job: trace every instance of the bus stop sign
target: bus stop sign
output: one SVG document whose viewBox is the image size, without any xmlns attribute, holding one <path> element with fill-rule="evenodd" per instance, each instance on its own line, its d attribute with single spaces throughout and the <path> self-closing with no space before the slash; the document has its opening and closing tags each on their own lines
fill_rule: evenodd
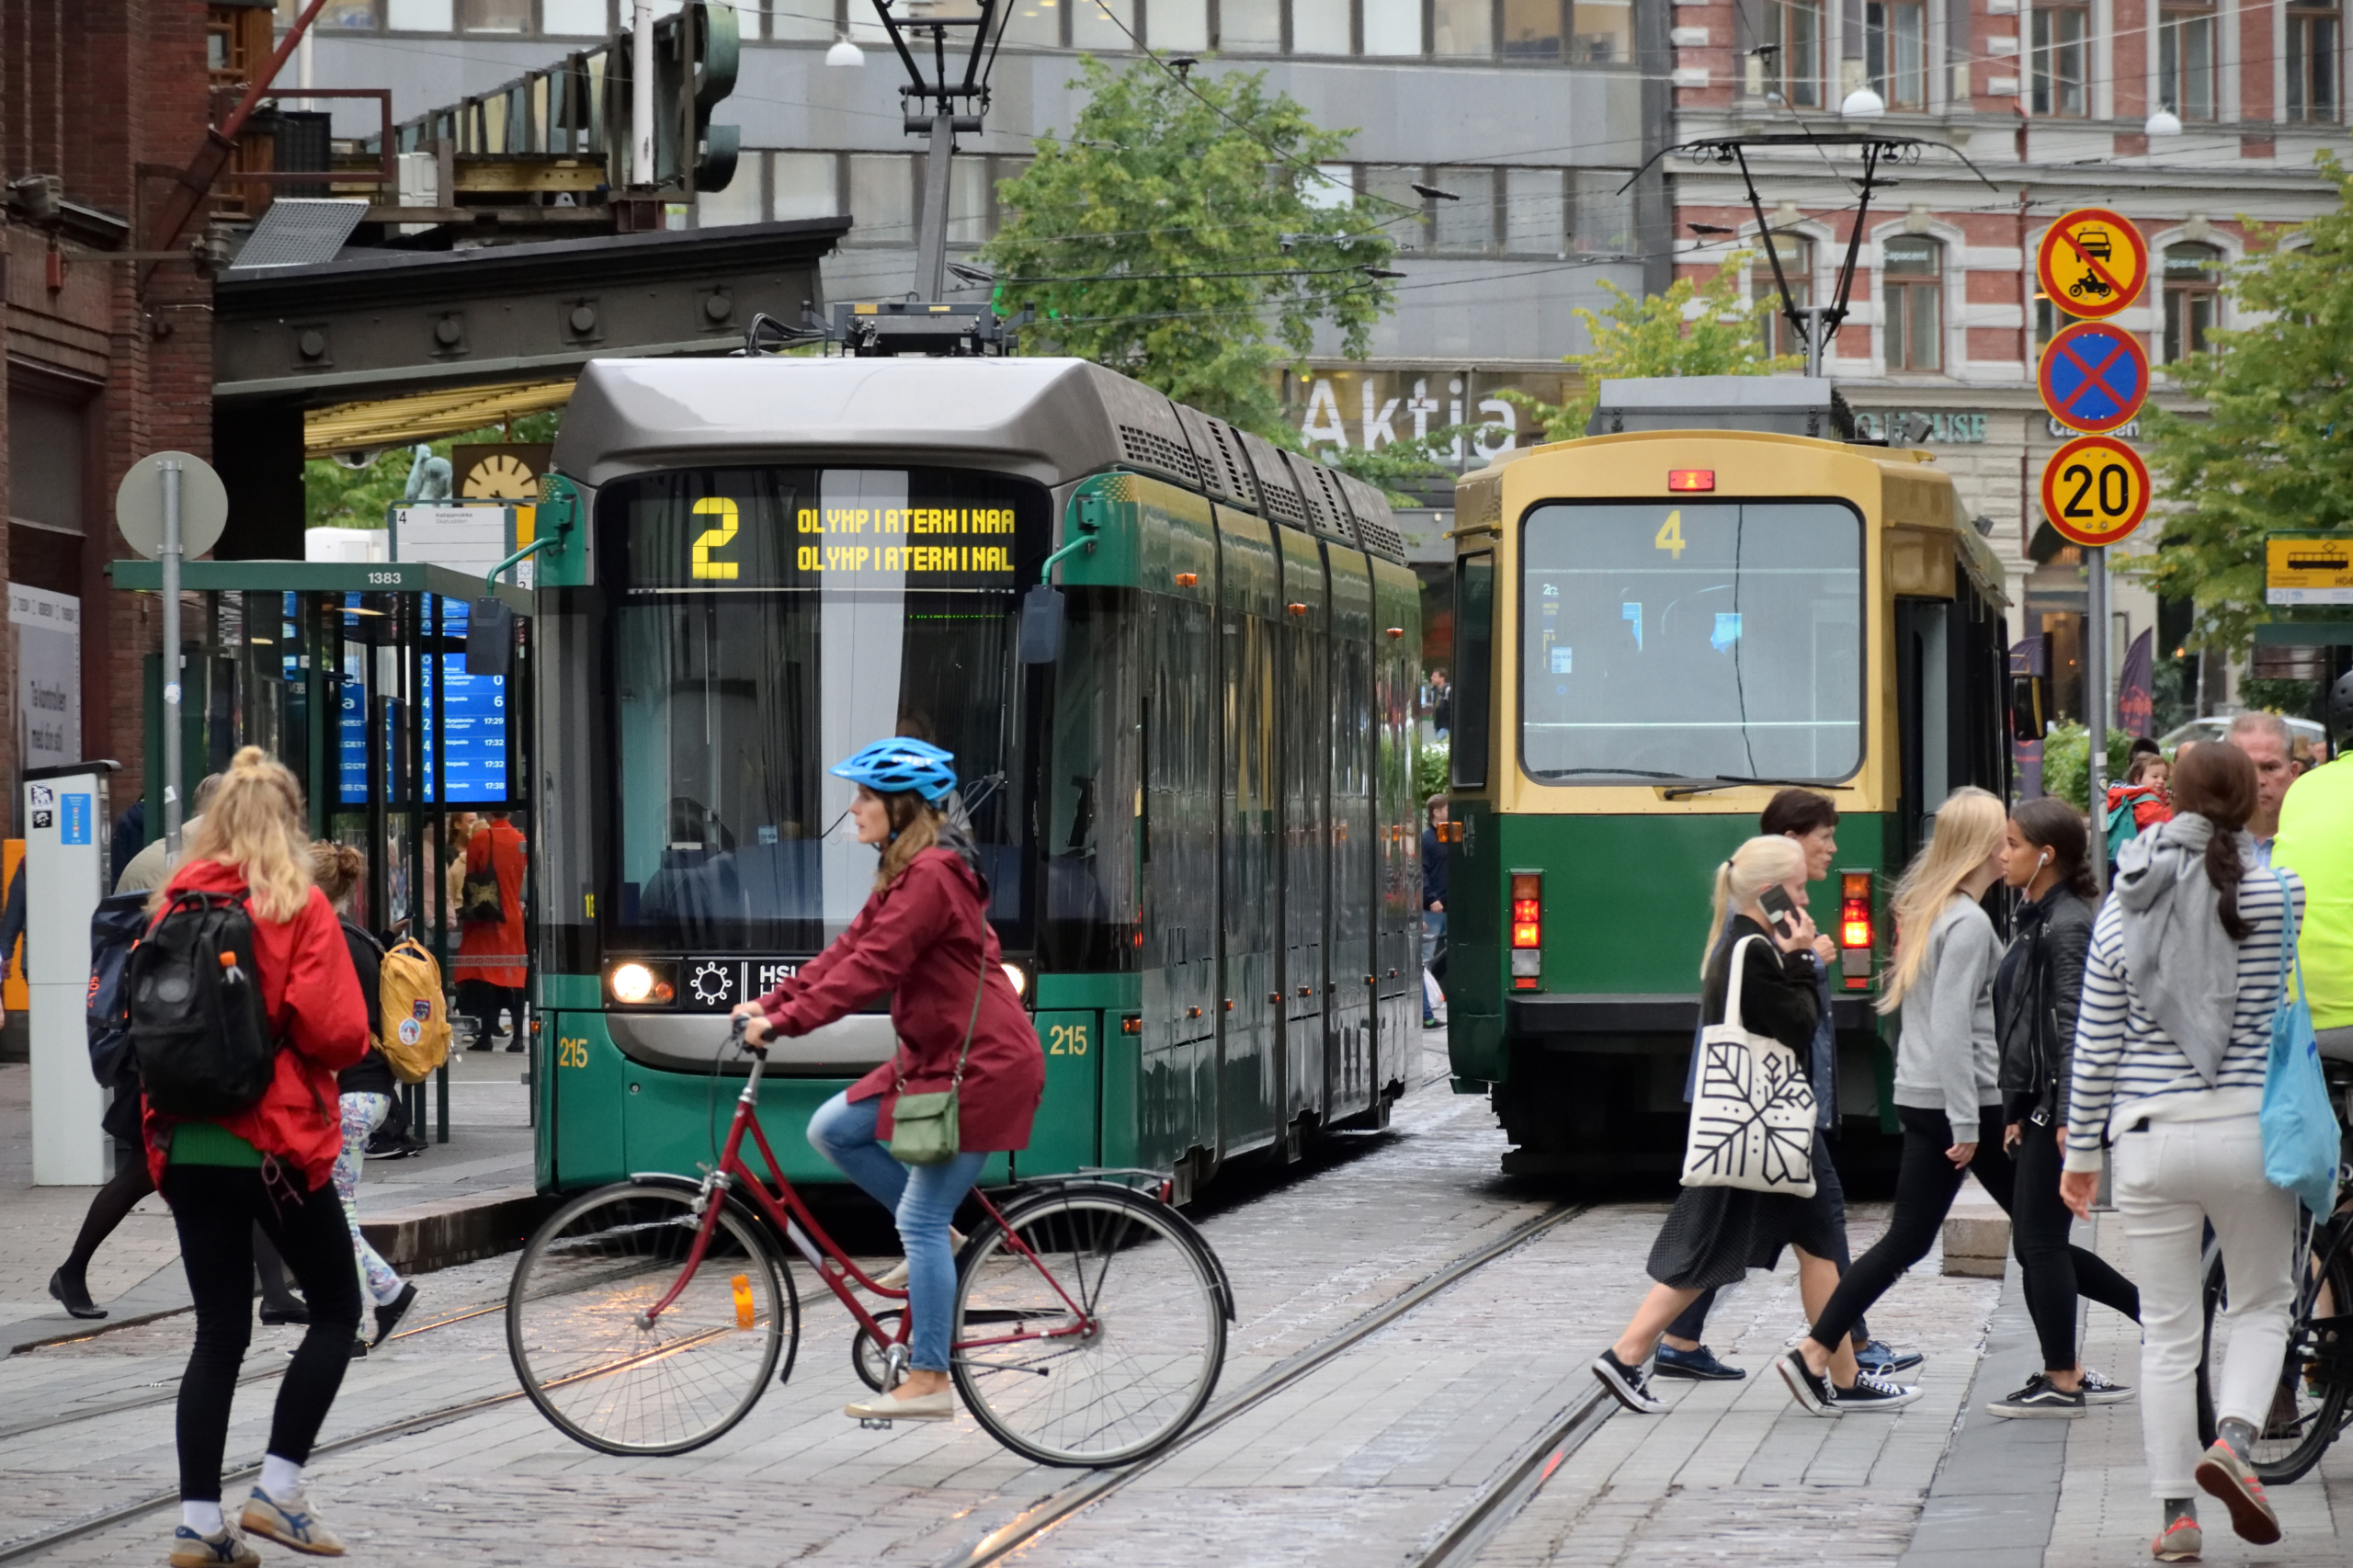
<svg viewBox="0 0 2353 1568">
<path fill-rule="evenodd" d="M 2038 386 L 2046 409 L 2059 423 L 2086 435 L 2117 430 L 2135 418 L 2146 398 L 2150 383 L 2150 366 L 2136 335 L 2112 324 L 2079 322 L 2055 335 L 2043 351 L 2038 371 Z"/>
<path fill-rule="evenodd" d="M 2086 435 L 2066 443 L 2049 458 L 2041 477 L 2041 501 L 2046 516 L 2058 533 L 2081 547 L 2097 548 L 2119 543 L 2135 530 L 2148 512 L 2152 490 L 2150 474 L 2137 453 L 2120 440 L 2103 435 Z"/>
<path fill-rule="evenodd" d="M 2139 296 L 2149 272 L 2148 250 L 2142 233 L 2130 221 L 2108 209 L 2087 208 L 2071 210 L 2054 222 L 2042 239 L 2038 256 L 2038 278 L 2043 294 L 2059 310 L 2077 318 L 2102 321 L 2123 311 Z"/>
</svg>

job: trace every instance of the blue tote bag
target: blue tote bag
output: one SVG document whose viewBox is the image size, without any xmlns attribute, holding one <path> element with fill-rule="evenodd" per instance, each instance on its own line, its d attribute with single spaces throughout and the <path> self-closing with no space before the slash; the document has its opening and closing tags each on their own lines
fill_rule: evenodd
<svg viewBox="0 0 2353 1568">
<path fill-rule="evenodd" d="M 2325 1217 L 2335 1210 L 2339 1163 L 2339 1129 L 2327 1091 L 2303 984 L 2292 921 L 2294 911 L 2284 877 L 2274 871 L 2283 895 L 2279 997 L 2274 1015 L 2260 1119 L 2267 1181 L 2295 1195 L 2314 1216 Z M 2286 986 L 2292 960 L 2296 984 L 2292 1000 Z"/>
</svg>

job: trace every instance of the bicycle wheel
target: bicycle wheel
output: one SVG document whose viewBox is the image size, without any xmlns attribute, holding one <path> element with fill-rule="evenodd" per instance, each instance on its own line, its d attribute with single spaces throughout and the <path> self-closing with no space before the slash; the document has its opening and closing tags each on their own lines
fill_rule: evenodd
<svg viewBox="0 0 2353 1568">
<path fill-rule="evenodd" d="M 951 1372 L 974 1418 L 1006 1447 L 1039 1463 L 1105 1468 L 1142 1459 L 1178 1437 L 1209 1401 L 1222 1369 L 1227 1326 L 1214 1264 L 1191 1227 L 1157 1202 L 1115 1185 L 1097 1184 L 1051 1188 L 1017 1203 L 1005 1214 L 1006 1230 L 992 1226 L 966 1244 L 959 1280 Z"/>
<path fill-rule="evenodd" d="M 738 1423 L 760 1396 L 780 1356 L 797 1347 L 800 1308 L 790 1274 L 756 1222 L 733 1203 L 723 1205 L 702 1260 L 678 1297 L 648 1326 L 643 1315 L 677 1280 L 700 1225 L 690 1189 L 620 1184 L 585 1194 L 561 1208 L 529 1241 L 510 1287 L 506 1312 L 510 1355 L 526 1392 L 557 1427 L 589 1447 L 612 1454 L 676 1454 L 706 1445 Z"/>
<path fill-rule="evenodd" d="M 2309 1472 L 2344 1428 L 2353 1410 L 2353 1267 L 2341 1248 L 2329 1255 L 2325 1267 L 2307 1267 L 2292 1313 L 2282 1366 L 2269 1412 L 2250 1449 L 2249 1461 L 2260 1479 L 2269 1485 L 2288 1485 Z M 2219 1247 L 2207 1247 L 2206 1307 L 2200 1387 L 2201 1415 L 2211 1408 L 2211 1391 L 2220 1377 L 2213 1365 L 2215 1321 L 2229 1299 Z M 2310 1233 L 2311 1242 L 2326 1247 L 2326 1233 Z M 2299 1255 L 2313 1258 L 2310 1246 L 2299 1244 Z M 2211 1431 L 2201 1430 L 2201 1439 L 2211 1441 Z"/>
</svg>

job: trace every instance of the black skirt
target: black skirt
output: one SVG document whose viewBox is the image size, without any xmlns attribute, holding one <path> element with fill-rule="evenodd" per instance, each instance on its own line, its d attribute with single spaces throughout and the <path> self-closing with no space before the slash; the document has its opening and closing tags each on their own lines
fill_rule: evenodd
<svg viewBox="0 0 2353 1568">
<path fill-rule="evenodd" d="M 1734 1283 L 1751 1267 L 1772 1268 L 1784 1246 L 1794 1245 L 1815 1256 L 1837 1262 L 1846 1256 L 1843 1190 L 1824 1137 L 1816 1131 L 1811 1156 L 1817 1187 L 1808 1198 L 1720 1187 L 1687 1187 L 1679 1194 L 1651 1249 L 1646 1270 L 1656 1282 L 1675 1289 L 1709 1290 Z"/>
</svg>

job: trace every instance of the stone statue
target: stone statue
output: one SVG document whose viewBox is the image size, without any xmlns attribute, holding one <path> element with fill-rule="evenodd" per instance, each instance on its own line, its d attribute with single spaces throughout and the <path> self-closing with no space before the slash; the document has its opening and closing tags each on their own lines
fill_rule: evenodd
<svg viewBox="0 0 2353 1568">
<path fill-rule="evenodd" d="M 449 503 L 453 495 L 453 472 L 451 463 L 446 459 L 434 455 L 429 445 L 421 443 L 414 449 L 412 466 L 407 479 L 404 499 L 409 503 Z"/>
</svg>

